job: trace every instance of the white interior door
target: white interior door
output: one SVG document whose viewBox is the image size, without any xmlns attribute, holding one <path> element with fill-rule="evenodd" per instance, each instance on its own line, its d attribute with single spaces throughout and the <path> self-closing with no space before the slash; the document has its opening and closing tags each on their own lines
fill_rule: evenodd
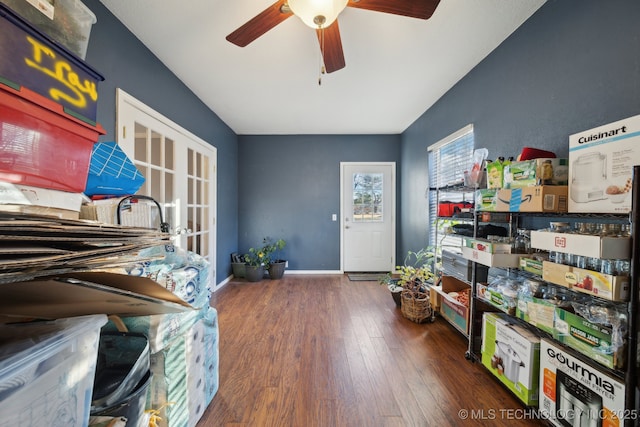
<svg viewBox="0 0 640 427">
<path fill-rule="evenodd" d="M 350 163 L 341 163 L 341 216 L 342 270 L 348 272 L 373 272 L 392 271 L 395 265 L 395 163 Z"/>
<path fill-rule="evenodd" d="M 123 150 L 130 158 L 145 178 L 145 182 L 137 194 L 149 196 L 155 199 L 163 208 L 164 220 L 169 224 L 175 245 L 203 256 L 209 261 L 211 273 L 211 287 L 214 288 L 216 281 L 215 271 L 216 213 L 216 149 L 121 90 L 117 91 L 117 116 L 118 142 Z"/>
</svg>

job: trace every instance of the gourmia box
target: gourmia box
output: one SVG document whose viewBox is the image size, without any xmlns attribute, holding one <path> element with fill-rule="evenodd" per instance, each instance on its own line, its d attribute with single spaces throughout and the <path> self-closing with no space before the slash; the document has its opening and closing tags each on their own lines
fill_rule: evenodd
<svg viewBox="0 0 640 427">
<path fill-rule="evenodd" d="M 622 382 L 601 372 L 593 366 L 583 362 L 544 338 L 541 342 L 540 355 L 540 385 L 541 391 L 539 401 L 540 412 L 552 423 L 557 426 L 600 426 L 615 427 L 624 425 L 624 413 L 625 387 Z"/>
<path fill-rule="evenodd" d="M 628 213 L 631 209 L 631 189 L 632 169 L 634 165 L 640 164 L 640 115 L 588 130 L 569 136 L 569 212 L 608 213 Z"/>
</svg>

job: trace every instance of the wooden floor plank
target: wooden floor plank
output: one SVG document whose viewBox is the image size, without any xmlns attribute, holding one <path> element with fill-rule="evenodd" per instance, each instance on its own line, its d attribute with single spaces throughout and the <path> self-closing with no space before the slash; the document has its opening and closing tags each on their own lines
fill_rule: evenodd
<svg viewBox="0 0 640 427">
<path fill-rule="evenodd" d="M 524 418 L 524 406 L 479 364 L 464 359 L 467 343 L 461 334 L 440 317 L 433 323 L 417 324 L 404 318 L 386 289 L 375 282 L 351 282 L 343 275 L 287 275 L 282 279 L 250 283 L 243 280 L 232 281 L 212 296 L 211 305 L 218 309 L 220 366 L 219 390 L 199 422 L 198 427 L 266 426 L 351 427 L 388 426 L 542 426 L 546 423 Z M 464 420 L 464 411 L 470 415 Z"/>
</svg>

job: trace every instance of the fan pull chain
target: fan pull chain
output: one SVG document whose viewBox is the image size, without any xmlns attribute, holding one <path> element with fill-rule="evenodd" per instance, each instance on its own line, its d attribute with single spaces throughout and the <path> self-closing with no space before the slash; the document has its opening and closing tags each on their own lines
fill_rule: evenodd
<svg viewBox="0 0 640 427">
<path fill-rule="evenodd" d="M 321 86 L 322 82 L 322 75 L 325 74 L 324 57 L 324 39 L 325 41 L 324 32 L 324 27 L 320 26 L 320 47 L 319 66 L 319 70 L 318 85 Z"/>
</svg>

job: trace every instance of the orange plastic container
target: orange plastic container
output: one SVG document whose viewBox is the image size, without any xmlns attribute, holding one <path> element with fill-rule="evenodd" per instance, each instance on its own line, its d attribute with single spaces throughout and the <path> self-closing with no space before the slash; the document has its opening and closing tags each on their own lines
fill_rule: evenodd
<svg viewBox="0 0 640 427">
<path fill-rule="evenodd" d="M 17 90 L 0 83 L 0 181 L 71 192 L 84 192 L 93 145 L 105 131 L 99 124 L 93 126 L 66 113 L 61 105 L 24 87 Z"/>
</svg>

